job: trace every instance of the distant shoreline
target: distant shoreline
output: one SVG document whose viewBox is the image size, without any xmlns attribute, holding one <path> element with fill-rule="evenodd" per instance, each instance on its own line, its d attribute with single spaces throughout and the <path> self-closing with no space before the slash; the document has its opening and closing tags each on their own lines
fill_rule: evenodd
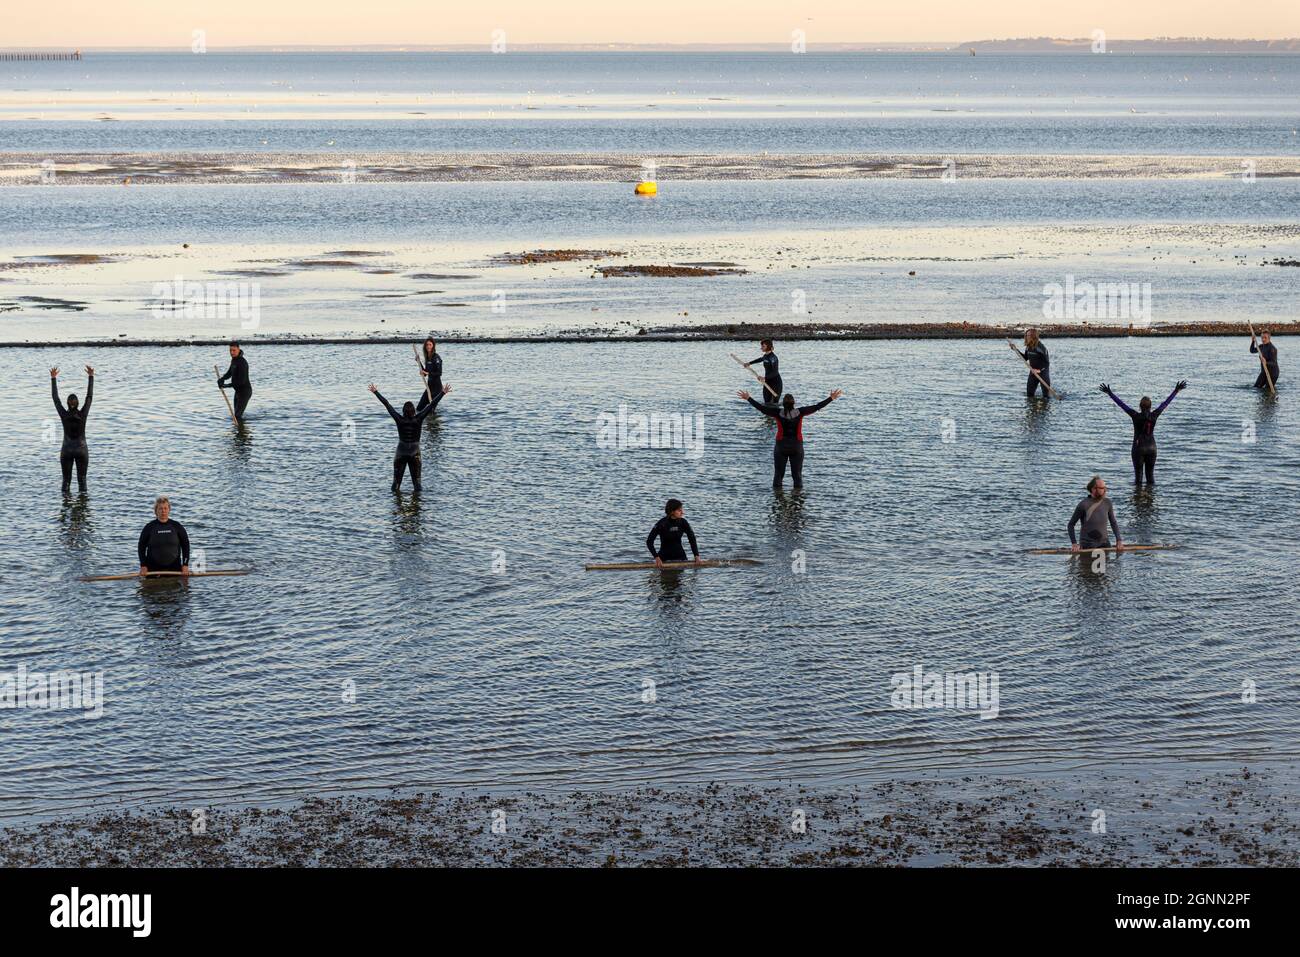
<svg viewBox="0 0 1300 957">
<path fill-rule="evenodd" d="M 815 323 L 735 323 L 682 327 L 655 327 L 628 334 L 553 332 L 539 335 L 487 336 L 457 335 L 438 336 L 441 344 L 482 345 L 743 341 L 771 338 L 787 341 L 925 340 L 996 340 L 1021 337 L 1025 326 L 986 325 L 971 323 L 897 324 Z M 1249 338 L 1247 323 L 1172 323 L 1156 326 L 1057 325 L 1041 324 L 1037 327 L 1044 339 L 1156 338 Z M 229 344 L 231 336 L 212 338 L 163 339 L 55 340 L 0 342 L 0 349 L 192 347 L 215 347 Z M 235 336 L 249 347 L 319 345 L 379 345 L 406 344 L 422 338 L 423 333 L 372 336 L 285 336 L 261 339 L 254 336 Z M 1300 335 L 1300 322 L 1267 325 L 1273 336 Z"/>
</svg>

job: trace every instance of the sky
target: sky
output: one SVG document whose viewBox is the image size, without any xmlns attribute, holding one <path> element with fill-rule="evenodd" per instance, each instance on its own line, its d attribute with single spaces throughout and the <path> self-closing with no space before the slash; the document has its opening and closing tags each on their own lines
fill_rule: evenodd
<svg viewBox="0 0 1300 957">
<path fill-rule="evenodd" d="M 1095 0 L 1085 3 L 1056 0 L 923 0 L 919 2 L 852 0 L 659 0 L 637 3 L 579 0 L 280 0 L 132 0 L 122 4 L 93 0 L 62 0 L 52 5 L 6 0 L 0 31 L 0 48 L 29 46 L 56 48 L 107 46 L 190 47 L 193 31 L 204 30 L 208 48 L 255 45 L 490 44 L 495 30 L 503 30 L 507 44 L 629 42 L 652 43 L 789 43 L 793 29 L 804 30 L 808 43 L 959 41 L 1034 36 L 1087 37 L 1100 28 L 1110 37 L 1131 39 L 1164 36 L 1267 39 L 1300 37 L 1300 0 L 1258 0 L 1237 4 L 1214 0 Z"/>
</svg>

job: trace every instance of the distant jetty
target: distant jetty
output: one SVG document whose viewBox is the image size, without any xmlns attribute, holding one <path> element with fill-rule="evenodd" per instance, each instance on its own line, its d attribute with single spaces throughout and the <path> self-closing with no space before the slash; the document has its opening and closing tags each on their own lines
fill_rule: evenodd
<svg viewBox="0 0 1300 957">
<path fill-rule="evenodd" d="M 0 61 L 79 61 L 84 58 L 80 50 L 70 52 L 6 52 L 0 51 Z"/>
</svg>

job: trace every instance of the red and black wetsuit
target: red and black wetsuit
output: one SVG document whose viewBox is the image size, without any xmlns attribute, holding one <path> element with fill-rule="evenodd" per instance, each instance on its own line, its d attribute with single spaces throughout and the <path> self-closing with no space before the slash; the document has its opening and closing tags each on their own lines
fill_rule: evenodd
<svg viewBox="0 0 1300 957">
<path fill-rule="evenodd" d="M 827 406 L 832 401 L 829 397 L 814 405 L 788 409 L 763 405 L 751 398 L 747 400 L 753 407 L 776 420 L 777 430 L 774 452 L 774 466 L 773 487 L 782 487 L 788 461 L 795 489 L 802 488 L 803 441 L 802 426 L 803 418 Z"/>
</svg>

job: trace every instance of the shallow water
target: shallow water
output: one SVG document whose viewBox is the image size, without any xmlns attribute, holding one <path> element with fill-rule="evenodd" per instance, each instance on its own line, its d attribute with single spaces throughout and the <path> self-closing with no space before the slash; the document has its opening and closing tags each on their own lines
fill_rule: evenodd
<svg viewBox="0 0 1300 957">
<path fill-rule="evenodd" d="M 808 402 L 839 386 L 848 396 L 809 420 L 805 493 L 770 490 L 771 428 L 730 393 L 746 382 L 720 343 L 448 346 L 445 378 L 455 388 L 424 435 L 425 492 L 417 499 L 388 491 L 395 429 L 363 385 L 372 379 L 395 401 L 419 389 L 408 349 L 372 346 L 250 347 L 254 393 L 246 435 L 235 435 L 206 369 L 227 360 L 219 349 L 0 350 L 9 438 L 0 456 L 9 545 L 0 552 L 0 670 L 103 669 L 107 703 L 98 720 L 63 711 L 0 711 L 7 766 L 0 785 L 3 818 L 156 800 L 192 805 L 390 786 L 612 786 L 706 780 L 841 782 L 933 769 L 1295 759 L 1300 718 L 1290 554 L 1297 537 L 1297 416 L 1286 380 L 1276 402 L 1245 389 L 1256 370 L 1240 341 L 1183 339 L 1053 342 L 1054 380 L 1068 398 L 1045 408 L 1025 405 L 1020 368 L 999 342 L 795 343 L 779 348 L 787 387 Z M 78 584 L 76 575 L 132 570 L 136 536 L 157 493 L 166 491 L 209 567 L 253 566 L 248 578 Z M 1106 474 L 1128 539 L 1188 546 L 1179 552 L 1124 555 L 1098 575 L 1065 558 L 1025 556 L 1025 548 L 1065 543 L 1064 523 L 1094 470 Z M 678 573 L 584 573 L 584 561 L 636 559 L 667 495 L 682 497 L 705 556 L 748 555 L 763 566 Z M 100 372 L 90 421 L 91 495 L 61 503 L 45 367 L 60 364 L 63 392 L 84 390 L 83 361 Z M 914 668 L 997 672 L 1000 714 L 890 708 L 891 676 Z M 1132 403 L 1145 389 L 1158 399 L 1183 375 L 1193 383 L 1160 419 L 1159 489 L 1136 497 L 1129 476 L 1127 419 L 1091 388 L 1105 378 Z M 635 411 L 702 414 L 703 451 L 598 448 L 595 417 L 623 404 Z M 1245 680 L 1257 683 L 1257 704 L 1241 702 Z M 644 680 L 655 681 L 656 702 L 642 702 Z"/>
</svg>

